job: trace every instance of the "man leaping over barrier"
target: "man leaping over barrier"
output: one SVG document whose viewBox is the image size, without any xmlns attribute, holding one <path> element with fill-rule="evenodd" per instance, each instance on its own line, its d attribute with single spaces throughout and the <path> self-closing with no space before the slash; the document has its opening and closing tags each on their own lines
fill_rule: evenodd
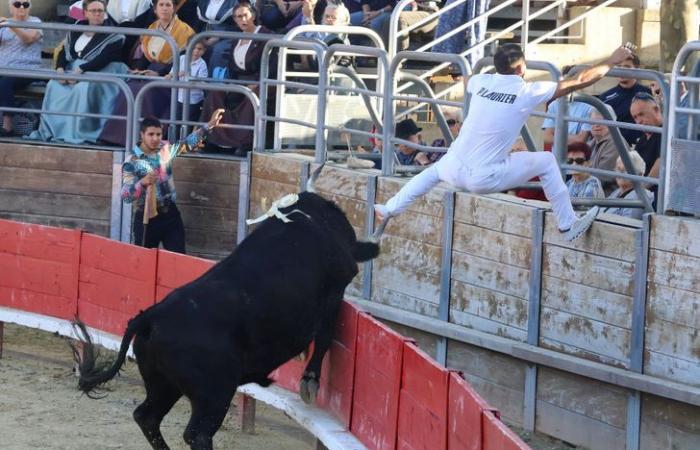
<svg viewBox="0 0 700 450">
<path fill-rule="evenodd" d="M 468 114 L 459 134 L 452 144 L 447 154 L 435 164 L 410 180 L 386 205 L 375 205 L 376 216 L 381 221 L 401 213 L 414 201 L 442 181 L 477 194 L 495 193 L 513 188 L 536 176 L 541 178 L 546 197 L 550 201 L 560 230 L 567 241 L 573 241 L 585 233 L 597 216 L 599 208 L 594 207 L 581 217 L 576 216 L 554 155 L 548 152 L 509 152 L 527 118 L 537 106 L 591 85 L 603 78 L 610 69 L 630 57 L 632 45 L 626 44 L 616 49 L 607 60 L 583 71 L 573 78 L 559 81 L 525 82 L 526 60 L 518 44 L 505 44 L 498 49 L 493 59 L 497 74 L 480 74 L 472 76 L 466 81 L 467 92 L 472 95 Z"/>
</svg>

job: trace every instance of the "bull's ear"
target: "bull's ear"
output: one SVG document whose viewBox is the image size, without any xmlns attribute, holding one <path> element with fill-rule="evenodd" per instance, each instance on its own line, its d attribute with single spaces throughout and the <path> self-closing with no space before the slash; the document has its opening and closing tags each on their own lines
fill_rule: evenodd
<svg viewBox="0 0 700 450">
<path fill-rule="evenodd" d="M 379 245 L 375 242 L 361 241 L 357 241 L 353 250 L 353 256 L 356 262 L 362 262 L 370 260 L 375 258 L 379 255 L 380 249 Z"/>
</svg>

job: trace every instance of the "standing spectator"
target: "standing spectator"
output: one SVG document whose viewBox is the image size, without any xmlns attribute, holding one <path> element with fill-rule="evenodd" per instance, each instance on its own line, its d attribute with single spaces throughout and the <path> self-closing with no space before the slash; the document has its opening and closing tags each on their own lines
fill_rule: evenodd
<svg viewBox="0 0 700 450">
<path fill-rule="evenodd" d="M 96 72 L 118 74 L 126 74 L 128 70 L 127 66 L 119 60 L 125 37 L 120 34 L 109 34 L 73 31 L 67 35 L 57 61 L 57 73 L 71 72 L 75 74 L 81 74 L 85 72 Z M 46 111 L 59 111 L 107 115 L 111 113 L 120 91 L 116 85 L 110 83 L 62 81 L 51 80 L 47 85 L 42 108 Z M 106 121 L 104 118 L 42 114 L 39 129 L 30 135 L 31 139 L 51 140 L 77 144 L 86 142 L 96 143 Z M 106 0 L 83 0 L 83 11 L 88 20 L 78 21 L 77 25 L 104 26 L 112 25 L 105 13 Z"/>
<path fill-rule="evenodd" d="M 147 118 L 142 121 L 140 129 L 140 142 L 127 157 L 122 167 L 122 199 L 127 203 L 135 203 L 132 228 L 135 244 L 149 248 L 157 248 L 162 242 L 164 249 L 185 254 L 185 231 L 181 216 L 176 204 L 176 196 L 172 166 L 176 157 L 190 150 L 194 151 L 203 143 L 209 132 L 217 126 L 223 114 L 223 110 L 216 110 L 207 125 L 193 132 L 184 140 L 172 145 L 162 141 L 162 126 L 159 120 L 152 118 Z"/>
<path fill-rule="evenodd" d="M 187 73 L 190 77 L 197 78 L 208 78 L 208 69 L 207 64 L 202 57 L 206 51 L 206 46 L 204 42 L 198 41 L 193 47 L 189 69 L 189 73 L 185 72 L 187 70 L 186 63 L 186 55 L 180 55 L 180 71 L 179 75 L 182 80 Z M 190 89 L 188 102 L 189 104 L 189 116 L 185 119 L 193 122 L 198 121 L 201 113 L 204 97 L 204 91 L 201 89 Z M 182 117 L 185 100 L 185 89 L 179 89 L 178 94 L 178 103 L 177 118 Z M 165 77 L 169 80 L 173 75 L 171 68 L 171 72 Z"/>
<path fill-rule="evenodd" d="M 442 109 L 444 117 L 452 135 L 453 139 L 457 137 L 461 128 L 463 120 L 463 112 L 462 108 L 452 107 L 443 107 Z M 417 158 L 423 162 L 423 155 L 427 158 L 427 164 L 431 164 L 436 162 L 442 158 L 445 154 L 445 152 L 421 152 L 422 154 Z M 438 138 L 432 142 L 431 146 L 436 147 L 448 147 L 446 140 L 443 138 Z"/>
<path fill-rule="evenodd" d="M 626 179 L 618 177 L 616 180 L 618 188 L 609 195 L 608 199 L 638 200 L 638 196 L 634 188 L 634 183 Z M 637 219 L 641 219 L 645 209 L 637 208 L 613 207 L 604 208 L 602 212 L 624 216 Z M 635 175 L 643 175 L 645 171 L 646 167 L 645 163 L 641 156 L 634 150 L 629 153 Z M 618 157 L 616 164 L 616 171 L 622 173 L 626 172 L 622 159 Z M 645 194 L 650 201 L 654 201 L 654 194 L 644 188 Z"/>
<path fill-rule="evenodd" d="M 129 28 L 147 28 L 149 24 L 155 20 L 155 15 L 152 6 L 152 0 L 109 0 L 106 7 L 108 18 L 110 21 L 120 27 Z M 120 58 L 122 62 L 129 64 L 131 57 L 139 38 L 137 35 L 126 35 Z"/>
<path fill-rule="evenodd" d="M 604 198 L 605 196 L 600 180 L 594 176 L 586 173 L 578 172 L 573 172 L 571 177 L 566 184 L 571 198 Z M 571 142 L 567 148 L 567 164 L 572 165 L 579 165 L 583 167 L 590 167 L 590 161 L 591 151 L 589 146 L 583 142 Z"/>
<path fill-rule="evenodd" d="M 205 31 L 235 31 L 236 29 L 233 19 L 233 9 L 239 3 L 238 0 L 199 0 L 197 3 L 197 15 L 200 21 L 206 24 Z M 206 41 L 206 45 L 209 50 L 208 61 L 208 66 L 212 68 L 219 67 L 226 67 L 227 61 L 226 56 L 230 51 L 232 39 L 221 39 L 217 37 L 209 37 Z"/>
<path fill-rule="evenodd" d="M 41 30 L 28 29 L 13 27 L 0 28 L 0 64 L 4 67 L 18 69 L 41 69 L 41 42 L 42 34 Z M 14 98 L 15 91 L 23 88 L 35 81 L 30 78 L 0 77 L 0 107 L 15 107 Z M 0 17 L 0 24 L 9 20 L 17 22 L 40 23 L 39 19 L 30 15 L 31 2 L 27 0 L 18 1 L 10 0 L 9 4 L 10 18 Z M 0 136 L 13 136 L 12 113 L 2 111 L 2 126 L 0 130 Z"/>
<path fill-rule="evenodd" d="M 593 168 L 612 171 L 615 171 L 615 165 L 619 152 L 613 140 L 608 125 L 593 124 L 591 128 L 591 133 L 593 146 L 591 155 L 590 166 Z M 599 176 L 603 186 L 606 196 L 608 195 L 617 187 L 615 177 L 611 176 Z M 592 110 L 591 117 L 592 120 L 600 120 L 604 117 L 596 110 Z M 617 119 L 613 109 L 610 105 L 605 105 L 612 117 L 612 121 Z M 629 152 L 629 149 L 623 138 L 623 143 Z"/>
<path fill-rule="evenodd" d="M 621 122 L 635 123 L 630 113 L 630 108 L 633 97 L 639 92 L 650 93 L 650 89 L 640 83 L 634 78 L 619 78 L 618 85 L 603 93 L 598 96 L 601 100 L 613 108 L 617 116 L 617 120 Z M 640 61 L 637 55 L 633 53 L 628 59 L 617 65 L 620 68 L 639 68 Z M 635 130 L 621 129 L 620 130 L 625 140 L 630 144 L 634 143 L 640 136 L 641 132 Z"/>
<path fill-rule="evenodd" d="M 488 9 L 490 4 L 490 0 L 466 0 L 465 2 L 451 9 L 448 13 L 442 14 L 439 18 L 435 33 L 435 40 L 467 22 L 485 13 Z M 471 48 L 484 40 L 487 26 L 487 19 L 484 18 L 479 20 L 472 26 L 451 36 L 445 40 L 433 46 L 432 51 L 437 53 L 460 54 L 468 48 Z M 478 60 L 482 58 L 484 54 L 483 46 L 466 56 L 471 68 L 475 65 Z M 447 8 L 457 0 L 447 0 L 443 8 Z"/>
</svg>

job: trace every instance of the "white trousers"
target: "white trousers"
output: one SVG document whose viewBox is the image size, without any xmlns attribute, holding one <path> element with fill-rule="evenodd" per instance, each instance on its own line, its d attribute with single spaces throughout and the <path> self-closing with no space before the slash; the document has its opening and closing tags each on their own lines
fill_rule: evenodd
<svg viewBox="0 0 700 450">
<path fill-rule="evenodd" d="M 560 230 L 568 230 L 577 218 L 574 212 L 566 186 L 562 178 L 554 155 L 549 152 L 522 152 L 511 153 L 503 162 L 477 167 L 469 167 L 461 164 L 457 158 L 448 158 L 449 154 L 438 162 L 413 178 L 393 197 L 386 203 L 386 213 L 391 216 L 400 214 L 412 203 L 442 181 L 477 194 L 484 194 L 504 191 L 522 185 L 535 176 L 540 177 L 545 195 L 551 203 Z"/>
</svg>

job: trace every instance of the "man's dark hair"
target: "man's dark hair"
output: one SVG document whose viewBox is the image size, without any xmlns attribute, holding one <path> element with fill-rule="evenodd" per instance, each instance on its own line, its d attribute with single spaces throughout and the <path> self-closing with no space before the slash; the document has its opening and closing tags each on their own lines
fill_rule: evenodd
<svg viewBox="0 0 700 450">
<path fill-rule="evenodd" d="M 159 119 L 152 117 L 147 117 L 142 120 L 140 127 L 140 132 L 144 132 L 147 128 L 152 127 L 162 128 L 162 124 Z"/>
<path fill-rule="evenodd" d="M 494 56 L 494 63 L 497 73 L 505 75 L 515 74 L 514 65 L 525 57 L 520 45 L 511 43 L 500 45 Z"/>
<path fill-rule="evenodd" d="M 626 57 L 625 61 L 630 60 L 635 68 L 639 68 L 641 64 L 641 63 L 640 59 L 637 54 L 633 53 L 631 53 L 631 54 L 627 59 Z"/>
</svg>

